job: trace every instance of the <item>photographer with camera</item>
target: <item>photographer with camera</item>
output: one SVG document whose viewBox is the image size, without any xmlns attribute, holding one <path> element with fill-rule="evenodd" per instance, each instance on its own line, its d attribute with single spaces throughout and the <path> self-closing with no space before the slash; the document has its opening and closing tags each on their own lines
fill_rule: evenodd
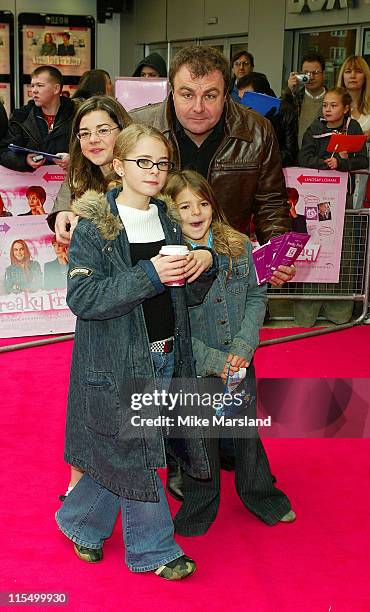
<svg viewBox="0 0 370 612">
<path fill-rule="evenodd" d="M 298 130 L 298 143 L 300 149 L 303 137 L 306 130 L 320 114 L 322 110 L 322 104 L 326 89 L 324 85 L 325 71 L 325 60 L 320 54 L 314 53 L 308 53 L 302 59 L 301 73 L 291 72 L 288 81 L 288 87 L 281 98 L 295 108 L 297 114 Z"/>
</svg>

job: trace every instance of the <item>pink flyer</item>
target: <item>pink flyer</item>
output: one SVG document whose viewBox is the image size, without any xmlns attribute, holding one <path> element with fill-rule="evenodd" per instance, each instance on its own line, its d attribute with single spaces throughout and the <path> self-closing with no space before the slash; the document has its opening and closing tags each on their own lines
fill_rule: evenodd
<svg viewBox="0 0 370 612">
<path fill-rule="evenodd" d="M 348 174 L 344 172 L 319 170 L 297 167 L 283 169 L 287 188 L 297 193 L 297 197 L 294 206 L 297 216 L 305 219 L 308 233 L 310 238 L 295 263 L 297 271 L 293 282 L 316 282 L 321 283 L 338 282 L 339 277 L 346 197 Z"/>
</svg>

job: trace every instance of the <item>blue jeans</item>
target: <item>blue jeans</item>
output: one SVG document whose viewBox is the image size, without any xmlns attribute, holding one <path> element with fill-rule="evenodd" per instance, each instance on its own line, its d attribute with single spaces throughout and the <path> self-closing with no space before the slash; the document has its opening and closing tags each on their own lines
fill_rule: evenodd
<svg viewBox="0 0 370 612">
<path fill-rule="evenodd" d="M 110 537 L 120 508 L 121 509 L 125 548 L 125 558 L 128 568 L 134 572 L 150 571 L 183 555 L 183 551 L 174 540 L 174 528 L 166 497 L 160 478 L 154 472 L 159 492 L 159 503 L 130 500 L 116 495 L 93 480 L 89 475 L 85 474 L 66 498 L 61 508 L 56 514 L 56 521 L 62 532 L 71 540 L 88 548 L 101 548 L 106 538 Z M 161 382 L 161 388 L 169 388 L 174 366 L 174 352 L 170 353 L 151 353 L 156 377 Z"/>
</svg>

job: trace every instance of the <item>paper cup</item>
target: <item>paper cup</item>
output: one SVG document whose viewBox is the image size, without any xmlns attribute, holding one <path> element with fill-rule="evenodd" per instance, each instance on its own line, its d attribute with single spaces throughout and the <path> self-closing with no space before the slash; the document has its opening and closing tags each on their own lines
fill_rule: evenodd
<svg viewBox="0 0 370 612">
<path fill-rule="evenodd" d="M 179 255 L 184 256 L 188 255 L 189 251 L 187 247 L 183 245 L 165 245 L 161 247 L 159 254 L 162 256 L 167 256 L 172 255 L 170 256 Z M 165 283 L 165 285 L 170 286 L 185 286 L 185 278 L 176 281 L 170 282 Z"/>
</svg>

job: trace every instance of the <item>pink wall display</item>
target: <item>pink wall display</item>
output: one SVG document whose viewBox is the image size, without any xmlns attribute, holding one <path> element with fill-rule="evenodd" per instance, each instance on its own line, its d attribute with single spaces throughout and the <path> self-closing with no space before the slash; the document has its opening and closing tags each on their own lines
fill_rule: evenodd
<svg viewBox="0 0 370 612">
<path fill-rule="evenodd" d="M 127 111 L 150 104 L 161 102 L 165 99 L 168 93 L 168 83 L 167 79 L 161 78 L 148 78 L 126 77 L 118 77 L 115 82 L 115 96 Z"/>
<path fill-rule="evenodd" d="M 338 282 L 339 278 L 342 244 L 346 198 L 348 174 L 344 172 L 318 170 L 298 167 L 284 168 L 285 179 L 289 197 L 298 215 L 305 217 L 307 228 L 310 238 L 295 264 L 297 272 L 293 282 L 314 282 L 319 283 Z"/>
<path fill-rule="evenodd" d="M 66 293 L 68 254 L 66 247 L 57 243 L 46 222 L 47 213 L 51 211 L 55 197 L 64 178 L 64 174 L 58 166 L 43 166 L 34 173 L 19 173 L 0 167 L 0 337 L 4 338 L 72 332 L 75 324 L 75 319 L 66 304 Z"/>
</svg>

